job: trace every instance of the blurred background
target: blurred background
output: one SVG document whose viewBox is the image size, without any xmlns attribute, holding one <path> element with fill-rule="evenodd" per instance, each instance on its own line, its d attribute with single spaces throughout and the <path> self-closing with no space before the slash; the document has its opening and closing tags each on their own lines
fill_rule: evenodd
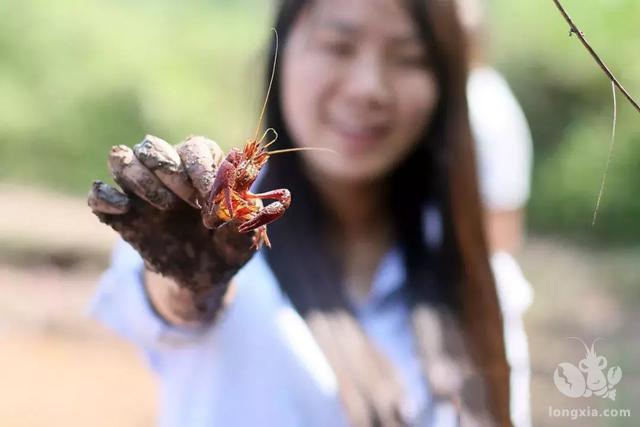
<svg viewBox="0 0 640 427">
<path fill-rule="evenodd" d="M 20 2 L 0 1 L 0 294 L 0 426 L 64 425 L 145 426 L 154 424 L 156 397 L 154 380 L 135 350 L 87 317 L 87 307 L 101 271 L 106 265 L 115 234 L 95 220 L 83 200 L 93 179 L 109 180 L 106 164 L 107 149 L 116 144 L 135 144 L 148 132 L 176 144 L 190 134 L 206 134 L 226 148 L 242 144 L 253 132 L 262 95 L 263 57 L 271 40 L 269 2 L 262 0 L 193 0 L 185 3 L 166 0 L 24 0 Z M 596 226 L 590 224 L 608 152 L 612 115 L 611 86 L 558 13 L 551 0 L 532 1 L 489 0 L 491 60 L 507 78 L 527 115 L 534 138 L 535 162 L 526 244 L 518 259 L 536 292 L 535 301 L 526 318 L 533 366 L 532 401 L 535 426 L 569 426 L 571 419 L 549 417 L 548 407 L 631 408 L 632 418 L 580 418 L 579 425 L 635 426 L 640 395 L 640 268 L 640 116 L 618 95 L 617 138 Z M 640 98 L 640 3 L 636 0 L 564 0 L 564 4 L 593 45 L 631 93 Z M 567 336 L 579 336 L 589 343 L 598 336 L 597 352 L 623 369 L 615 403 L 595 396 L 579 404 L 560 394 L 553 384 L 553 371 L 560 362 L 576 363 L 585 355 L 582 346 Z"/>
</svg>

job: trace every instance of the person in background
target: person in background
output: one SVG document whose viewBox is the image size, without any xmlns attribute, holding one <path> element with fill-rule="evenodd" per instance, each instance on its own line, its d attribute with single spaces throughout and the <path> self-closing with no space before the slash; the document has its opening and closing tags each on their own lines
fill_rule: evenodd
<svg viewBox="0 0 640 427">
<path fill-rule="evenodd" d="M 491 261 L 499 296 L 504 322 L 507 358 L 511 367 L 511 405 L 512 421 L 516 427 L 527 427 L 531 426 L 530 403 L 530 366 L 527 339 L 524 327 L 523 316 L 533 300 L 533 291 L 514 257 L 518 252 L 523 242 L 525 209 L 529 197 L 533 149 L 531 135 L 523 112 L 504 78 L 488 64 L 486 53 L 487 38 L 484 0 L 458 0 L 459 15 L 466 32 L 470 63 L 470 72 L 467 89 L 471 127 L 476 149 L 481 199 L 485 209 L 485 228 L 491 252 Z"/>
<path fill-rule="evenodd" d="M 269 54 L 267 82 L 275 62 L 272 90 L 265 107 L 265 127 L 276 129 L 280 137 L 268 150 L 315 147 L 333 150 L 336 154 L 309 151 L 271 156 L 256 189 L 276 199 L 260 215 L 217 223 L 207 208 L 227 219 L 236 206 L 240 217 L 253 208 L 253 196 L 237 191 L 244 179 L 232 170 L 250 170 L 234 154 L 226 160 L 219 146 L 204 137 L 192 137 L 175 147 L 151 135 L 132 149 L 123 145 L 114 147 L 109 156 L 110 169 L 123 192 L 96 181 L 88 199 L 95 214 L 123 237 L 100 284 L 93 307 L 96 316 L 144 350 L 161 384 L 161 426 L 438 426 L 509 426 L 509 370 L 505 353 L 502 317 L 485 239 L 465 90 L 467 75 L 465 40 L 453 0 L 282 0 L 278 6 L 274 25 L 280 40 L 280 61 L 274 47 Z M 251 249 L 267 239 L 263 229 L 238 230 L 258 219 L 276 220 L 267 226 L 272 249 Z M 227 184 L 211 207 L 209 195 L 223 180 Z"/>
</svg>

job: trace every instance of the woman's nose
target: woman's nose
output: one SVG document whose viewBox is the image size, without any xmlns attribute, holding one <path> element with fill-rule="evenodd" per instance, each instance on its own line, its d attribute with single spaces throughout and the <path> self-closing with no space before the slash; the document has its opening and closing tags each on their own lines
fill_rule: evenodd
<svg viewBox="0 0 640 427">
<path fill-rule="evenodd" d="M 386 69 L 384 60 L 380 56 L 372 54 L 362 54 L 355 58 L 352 63 L 346 80 L 343 87 L 349 100 L 367 108 L 381 108 L 386 106 L 389 102 L 391 98 L 391 91 L 388 73 Z"/>
</svg>

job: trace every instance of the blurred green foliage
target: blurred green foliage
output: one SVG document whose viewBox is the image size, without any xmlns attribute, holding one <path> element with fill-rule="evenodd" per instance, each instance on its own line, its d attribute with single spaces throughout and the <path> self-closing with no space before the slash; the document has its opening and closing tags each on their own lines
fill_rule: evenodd
<svg viewBox="0 0 640 427">
<path fill-rule="evenodd" d="M 241 144 L 253 133 L 262 94 L 263 55 L 272 38 L 269 30 L 269 2 L 258 0 L 193 0 L 185 3 L 166 0 L 56 0 L 24 0 L 20 2 L 0 2 L 0 138 L 0 179 L 43 185 L 63 191 L 85 192 L 93 178 L 107 179 L 106 154 L 111 145 L 136 143 L 148 132 L 174 143 L 191 134 L 205 134 L 227 147 Z M 491 0 L 491 50 L 498 68 L 505 73 L 528 115 L 535 141 L 536 161 L 530 217 L 534 229 L 620 240 L 640 238 L 640 117 L 618 96 L 619 116 L 615 150 L 596 226 L 591 228 L 592 214 L 607 156 L 612 113 L 611 86 L 561 18 L 551 0 L 532 1 Z M 640 96 L 640 3 L 636 0 L 564 0 L 565 5 L 595 47 L 633 95 Z"/>
<path fill-rule="evenodd" d="M 266 3 L 256 1 L 203 1 L 177 2 L 166 0 L 131 1 L 93 0 L 79 2 L 72 0 L 27 0 L 20 2 L 0 2 L 0 16 L 4 17 L 0 30 L 0 179 L 40 184 L 64 191 L 85 192 L 94 178 L 107 178 L 106 155 L 111 145 L 136 143 L 148 132 L 175 143 L 192 134 L 204 134 L 226 146 L 238 145 L 253 134 L 257 119 L 255 111 L 262 95 L 262 52 L 272 36 L 268 29 Z"/>
<path fill-rule="evenodd" d="M 552 232 L 597 239 L 601 241 L 637 242 L 640 237 L 640 114 L 629 105 L 620 92 L 617 96 L 618 116 L 614 151 L 595 226 L 592 227 L 592 217 L 608 155 L 613 116 L 613 104 L 611 84 L 575 36 L 569 36 L 569 28 L 551 0 L 518 2 L 507 0 L 495 0 L 491 3 L 492 53 L 498 67 L 507 77 L 523 107 L 530 123 L 535 143 L 535 165 L 529 217 L 534 230 Z M 587 3 L 577 0 L 563 0 L 562 3 L 595 49 L 626 88 L 640 101 L 640 3 L 636 0 L 594 0 Z"/>
</svg>

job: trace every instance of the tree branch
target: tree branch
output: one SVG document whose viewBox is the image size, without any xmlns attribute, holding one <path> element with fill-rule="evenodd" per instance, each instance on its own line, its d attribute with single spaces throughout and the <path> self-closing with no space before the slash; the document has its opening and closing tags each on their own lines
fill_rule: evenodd
<svg viewBox="0 0 640 427">
<path fill-rule="evenodd" d="M 559 0 L 553 0 L 555 4 L 569 25 L 570 27 L 570 34 L 576 34 L 576 35 L 600 67 L 611 81 L 623 94 L 640 114 L 640 106 L 637 101 L 635 101 L 624 87 L 620 83 L 607 66 L 601 59 L 595 51 L 590 45 L 586 39 L 584 34 L 577 26 L 561 4 Z"/>
</svg>

